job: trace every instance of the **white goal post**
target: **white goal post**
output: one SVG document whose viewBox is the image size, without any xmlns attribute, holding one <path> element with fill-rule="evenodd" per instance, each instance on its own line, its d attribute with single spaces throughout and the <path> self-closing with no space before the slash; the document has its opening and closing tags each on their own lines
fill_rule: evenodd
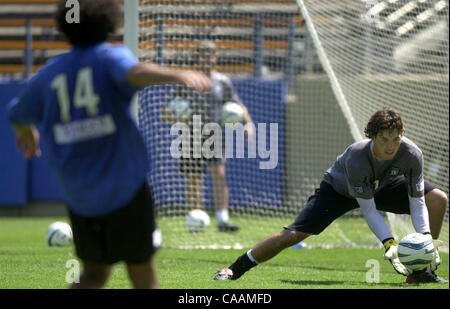
<svg viewBox="0 0 450 309">
<path fill-rule="evenodd" d="M 124 44 L 137 56 L 139 56 L 139 48 L 138 44 L 139 40 L 139 0 L 128 0 L 124 2 L 124 24 L 123 29 L 124 33 L 123 36 L 124 40 Z M 136 122 L 138 122 L 138 99 L 137 94 L 134 98 L 130 108 L 133 116 Z"/>
</svg>

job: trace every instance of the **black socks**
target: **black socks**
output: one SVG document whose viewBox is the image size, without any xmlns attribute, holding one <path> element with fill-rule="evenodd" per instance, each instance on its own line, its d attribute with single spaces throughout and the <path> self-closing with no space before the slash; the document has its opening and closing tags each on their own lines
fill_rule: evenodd
<svg viewBox="0 0 450 309">
<path fill-rule="evenodd" d="M 246 253 L 242 255 L 230 266 L 229 267 L 233 272 L 232 280 L 238 279 L 240 277 L 247 271 L 259 264 L 257 264 L 250 260 Z"/>
</svg>

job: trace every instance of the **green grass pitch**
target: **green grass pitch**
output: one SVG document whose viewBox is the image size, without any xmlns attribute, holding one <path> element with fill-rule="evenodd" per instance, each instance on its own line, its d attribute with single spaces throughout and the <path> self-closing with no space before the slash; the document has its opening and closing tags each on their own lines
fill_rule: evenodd
<svg viewBox="0 0 450 309">
<path fill-rule="evenodd" d="M 163 248 L 157 253 L 156 258 L 160 287 L 164 289 L 448 289 L 449 285 L 426 284 L 416 285 L 408 285 L 404 283 L 405 278 L 395 273 L 388 261 L 383 261 L 383 250 L 366 248 L 304 249 L 287 249 L 271 260 L 254 268 L 237 281 L 216 281 L 212 279 L 216 271 L 230 264 L 246 250 L 206 249 L 183 249 Z M 67 262 L 76 258 L 73 247 L 53 248 L 47 246 L 44 237 L 47 226 L 54 221 L 68 221 L 64 218 L 0 218 L 0 289 L 63 289 L 68 287 L 66 276 L 71 267 Z M 336 225 L 346 232 L 351 241 L 370 236 L 366 225 L 356 219 L 340 219 L 322 234 L 317 237 L 307 239 L 306 244 L 313 246 L 328 242 L 336 236 Z M 123 264 L 118 264 L 105 288 L 120 289 L 131 287 Z M 443 262 L 437 273 L 448 280 L 449 274 L 449 254 L 442 253 Z M 369 270 L 374 270 L 374 263 L 379 265 L 379 282 L 367 283 L 366 278 L 376 278 L 367 274 Z M 360 227 L 355 228 L 356 221 Z"/>
</svg>

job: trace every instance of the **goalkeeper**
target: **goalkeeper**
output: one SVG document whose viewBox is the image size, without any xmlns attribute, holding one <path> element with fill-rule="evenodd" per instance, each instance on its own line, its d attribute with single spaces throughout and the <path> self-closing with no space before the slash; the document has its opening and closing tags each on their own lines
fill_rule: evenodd
<svg viewBox="0 0 450 309">
<path fill-rule="evenodd" d="M 210 81 L 202 72 L 172 71 L 150 63 L 140 63 L 128 48 L 121 46 L 113 46 L 105 42 L 109 34 L 115 32 L 122 20 L 122 10 L 119 0 L 79 0 L 80 23 L 68 23 L 66 19 L 70 6 L 66 8 L 66 0 L 59 0 L 56 19 L 59 28 L 73 46 L 71 50 L 50 60 L 28 83 L 20 95 L 8 104 L 8 117 L 16 133 L 17 146 L 24 148 L 27 159 L 40 155 L 39 134 L 34 124 L 42 125 L 42 139 L 50 165 L 66 198 L 74 237 L 75 250 L 83 265 L 83 272 L 78 283 L 73 283 L 72 288 L 101 288 L 106 284 L 115 263 L 125 262 L 129 278 L 135 288 L 157 288 L 158 282 L 153 257 L 159 242 L 155 227 L 152 193 L 146 179 L 149 165 L 145 146 L 128 110 L 134 93 L 146 85 L 174 82 L 180 83 L 200 91 L 210 91 Z"/>
<path fill-rule="evenodd" d="M 215 276 L 215 280 L 236 280 L 251 268 L 274 257 L 283 250 L 303 240 L 311 235 L 319 234 L 336 219 L 351 210 L 360 207 L 371 230 L 385 247 L 385 259 L 389 260 L 396 271 L 401 274 L 407 276 L 406 283 L 449 283 L 434 273 L 441 262 L 437 249 L 432 262 L 425 270 L 413 272 L 400 263 L 397 254 L 397 244 L 378 210 L 400 214 L 410 214 L 416 232 L 425 234 L 434 240 L 438 239 L 449 199 L 444 192 L 433 187 L 423 179 L 423 159 L 421 150 L 410 140 L 403 136 L 403 124 L 400 115 L 392 110 L 384 109 L 373 114 L 365 129 L 367 139 L 351 144 L 326 172 L 323 180 L 293 223 L 282 231 L 269 236 L 239 258 L 230 266 L 219 271 Z M 434 241 L 436 247 L 439 241 Z"/>
<path fill-rule="evenodd" d="M 253 122 L 247 109 L 240 99 L 235 91 L 229 78 L 215 70 L 217 59 L 216 53 L 217 47 L 212 41 L 202 41 L 196 49 L 194 57 L 197 69 L 209 77 L 211 81 L 211 91 L 207 93 L 199 93 L 180 85 L 173 89 L 170 101 L 176 97 L 186 98 L 190 103 L 192 115 L 200 115 L 203 123 L 220 123 L 222 108 L 225 103 L 231 101 L 239 103 L 244 111 L 243 116 L 243 120 L 244 124 Z M 213 195 L 216 211 L 217 228 L 219 232 L 234 232 L 238 231 L 240 227 L 229 220 L 228 204 L 229 196 L 229 192 L 226 180 L 226 161 L 224 157 L 224 148 L 220 149 L 211 149 L 215 153 L 220 152 L 222 157 L 203 158 L 194 158 L 191 150 L 188 157 L 181 156 L 180 161 L 180 172 L 186 176 L 186 187 L 187 203 L 190 208 L 202 208 L 202 185 L 204 165 L 206 162 L 212 179 Z M 173 123 L 186 121 L 185 119 L 177 118 L 165 105 L 162 111 L 162 118 L 167 122 Z M 249 140 L 253 136 L 252 126 L 245 126 L 247 136 Z M 190 126 L 192 131 L 192 117 L 187 121 Z M 202 142 L 207 139 L 207 136 L 202 136 Z M 193 145 L 193 138 L 191 134 L 191 145 Z M 222 146 L 226 143 L 223 138 Z"/>
</svg>

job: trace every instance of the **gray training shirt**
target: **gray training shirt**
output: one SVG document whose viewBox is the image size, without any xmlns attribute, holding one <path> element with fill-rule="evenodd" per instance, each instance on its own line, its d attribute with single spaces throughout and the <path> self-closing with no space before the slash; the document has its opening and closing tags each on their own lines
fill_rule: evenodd
<svg viewBox="0 0 450 309">
<path fill-rule="evenodd" d="M 395 178 L 401 175 L 404 175 L 408 184 L 408 192 L 410 197 L 424 197 L 423 167 L 423 156 L 421 151 L 418 146 L 406 137 L 402 137 L 398 151 L 393 159 L 384 161 L 376 159 L 373 153 L 372 148 L 373 143 L 371 139 L 366 139 L 355 143 L 349 146 L 344 153 L 339 156 L 335 162 L 327 171 L 324 176 L 324 180 L 330 184 L 339 194 L 352 198 L 372 199 L 374 194 Z"/>
<path fill-rule="evenodd" d="M 241 104 L 241 101 L 234 90 L 230 78 L 223 74 L 212 70 L 210 78 L 211 80 L 211 91 L 206 93 L 201 93 L 182 85 L 176 85 L 172 92 L 171 97 L 169 101 L 175 97 L 179 97 L 188 99 L 191 105 L 192 115 L 199 115 L 203 124 L 211 122 L 219 123 L 221 116 L 223 104 L 229 101 L 233 101 Z M 192 121 L 192 117 L 189 122 L 190 124 Z"/>
</svg>

